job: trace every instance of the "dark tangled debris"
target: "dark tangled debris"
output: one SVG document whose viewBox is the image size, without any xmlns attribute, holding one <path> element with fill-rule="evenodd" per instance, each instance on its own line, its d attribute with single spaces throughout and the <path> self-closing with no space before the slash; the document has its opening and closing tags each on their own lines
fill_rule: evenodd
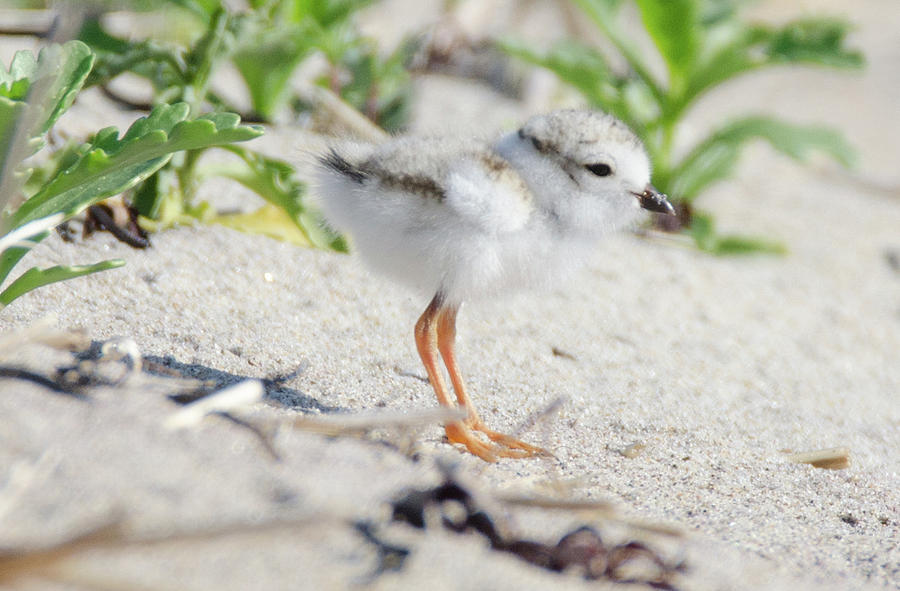
<svg viewBox="0 0 900 591">
<path fill-rule="evenodd" d="M 134 207 L 119 200 L 109 200 L 88 207 L 84 214 L 81 229 L 81 235 L 84 240 L 95 233 L 103 231 L 111 233 L 117 240 L 138 249 L 144 249 L 151 246 L 148 233 L 138 224 L 138 212 Z M 56 229 L 61 238 L 67 242 L 74 242 L 79 236 L 71 220 L 59 225 Z"/>
<path fill-rule="evenodd" d="M 87 398 L 83 393 L 79 391 L 80 383 L 72 383 L 67 376 L 58 371 L 55 379 L 23 368 L 16 367 L 0 366 L 0 378 L 16 379 L 31 382 L 42 386 L 55 393 L 67 395 L 80 400 L 86 400 Z"/>
<path fill-rule="evenodd" d="M 576 570 L 589 580 L 603 579 L 622 584 L 641 584 L 658 589 L 675 590 L 673 578 L 687 569 L 684 562 L 670 563 L 643 543 L 635 541 L 609 546 L 604 543 L 599 533 L 591 527 L 583 526 L 565 534 L 555 545 L 502 535 L 489 514 L 478 506 L 469 492 L 450 477 L 444 483 L 431 489 L 410 491 L 392 504 L 394 521 L 407 523 L 423 530 L 429 525 L 425 515 L 436 508 L 443 528 L 459 533 L 477 532 L 486 538 L 494 550 L 510 553 L 533 565 L 556 572 Z M 356 528 L 379 548 L 380 565 L 378 571 L 399 570 L 410 550 L 389 544 L 374 536 L 371 524 L 362 524 Z M 390 556 L 389 565 L 385 565 L 385 554 Z"/>
<path fill-rule="evenodd" d="M 52 392 L 68 396 L 80 400 L 86 401 L 90 399 L 85 391 L 89 387 L 106 385 L 114 386 L 121 382 L 121 379 L 109 379 L 98 371 L 96 362 L 83 359 L 76 364 L 57 368 L 52 376 L 43 375 L 25 368 L 6 366 L 0 366 L 0 378 L 16 379 L 31 382 L 44 387 Z"/>
<path fill-rule="evenodd" d="M 89 207 L 86 212 L 83 233 L 84 237 L 99 231 L 108 231 L 118 240 L 137 249 L 144 249 L 150 247 L 150 241 L 147 233 L 138 223 L 138 212 L 134 207 L 121 203 L 110 202 L 106 204 L 97 204 Z"/>
<path fill-rule="evenodd" d="M 399 571 L 403 568 L 406 559 L 410 553 L 410 549 L 384 541 L 374 532 L 374 527 L 371 523 L 362 521 L 354 524 L 355 529 L 369 542 L 375 546 L 378 553 L 378 564 L 373 575 L 379 575 L 385 572 L 394 571 Z"/>
</svg>

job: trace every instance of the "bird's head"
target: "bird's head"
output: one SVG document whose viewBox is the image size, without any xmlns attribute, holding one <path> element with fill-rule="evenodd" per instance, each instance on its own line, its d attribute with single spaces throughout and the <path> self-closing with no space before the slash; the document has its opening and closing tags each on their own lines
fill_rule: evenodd
<svg viewBox="0 0 900 591">
<path fill-rule="evenodd" d="M 534 117 L 504 142 L 520 172 L 533 191 L 540 206 L 565 226 L 590 231 L 602 231 L 627 225 L 637 219 L 640 209 L 670 214 L 675 212 L 666 197 L 650 184 L 650 165 L 648 157 L 639 139 L 624 123 L 605 113 L 586 110 L 562 110 Z"/>
</svg>

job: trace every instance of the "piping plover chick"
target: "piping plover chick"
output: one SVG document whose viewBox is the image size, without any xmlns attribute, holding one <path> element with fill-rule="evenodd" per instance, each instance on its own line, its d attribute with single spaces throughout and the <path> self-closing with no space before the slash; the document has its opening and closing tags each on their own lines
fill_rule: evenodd
<svg viewBox="0 0 900 591">
<path fill-rule="evenodd" d="M 540 454 L 543 450 L 488 428 L 477 414 L 461 377 L 454 350 L 456 314 L 464 301 L 492 298 L 520 288 L 553 285 L 589 258 L 599 236 L 637 222 L 643 210 L 673 214 L 668 199 L 650 184 L 650 162 L 640 141 L 627 126 L 608 114 L 584 110 L 563 110 L 533 117 L 522 127 L 490 144 L 469 139 L 397 137 L 379 145 L 348 145 L 319 157 L 317 179 L 319 204 L 329 224 L 352 237 L 355 248 L 373 268 L 434 296 L 414 327 L 417 349 L 440 404 L 454 406 L 438 360 L 442 357 L 459 406 L 467 411 L 466 420 L 445 425 L 447 438 L 487 461 Z"/>
</svg>

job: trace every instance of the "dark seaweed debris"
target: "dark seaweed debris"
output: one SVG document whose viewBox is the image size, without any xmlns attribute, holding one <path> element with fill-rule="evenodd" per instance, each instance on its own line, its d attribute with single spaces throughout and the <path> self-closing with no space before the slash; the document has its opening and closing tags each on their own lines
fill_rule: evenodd
<svg viewBox="0 0 900 591">
<path fill-rule="evenodd" d="M 459 533 L 473 532 L 486 537 L 494 550 L 510 553 L 533 565 L 556 572 L 575 570 L 589 580 L 603 579 L 622 584 L 642 584 L 655 589 L 677 590 L 671 580 L 686 569 L 684 562 L 670 563 L 642 542 L 630 541 L 615 545 L 606 545 L 596 530 L 585 525 L 566 533 L 556 544 L 546 544 L 541 542 L 501 535 L 489 514 L 478 506 L 469 491 L 449 477 L 444 483 L 431 489 L 410 491 L 392 503 L 394 521 L 403 522 L 424 530 L 429 524 L 425 514 L 436 508 L 443 528 Z"/>
</svg>

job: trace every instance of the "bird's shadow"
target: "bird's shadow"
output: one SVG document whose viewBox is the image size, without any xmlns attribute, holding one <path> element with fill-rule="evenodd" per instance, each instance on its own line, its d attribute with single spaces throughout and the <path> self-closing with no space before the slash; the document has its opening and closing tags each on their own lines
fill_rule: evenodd
<svg viewBox="0 0 900 591">
<path fill-rule="evenodd" d="M 170 396 L 176 402 L 185 403 L 201 398 L 212 392 L 248 379 L 259 379 L 232 373 L 195 363 L 183 363 L 170 356 L 145 355 L 143 359 L 144 363 L 144 371 L 153 375 L 168 376 L 176 375 L 186 378 L 196 379 L 204 383 L 203 387 L 194 392 L 177 394 Z M 301 375 L 307 366 L 305 362 L 287 374 L 260 379 L 264 386 L 266 400 L 277 405 L 303 412 L 315 412 L 324 413 L 347 412 L 345 408 L 323 404 L 317 399 L 294 388 L 286 386 L 285 383 Z"/>
</svg>

